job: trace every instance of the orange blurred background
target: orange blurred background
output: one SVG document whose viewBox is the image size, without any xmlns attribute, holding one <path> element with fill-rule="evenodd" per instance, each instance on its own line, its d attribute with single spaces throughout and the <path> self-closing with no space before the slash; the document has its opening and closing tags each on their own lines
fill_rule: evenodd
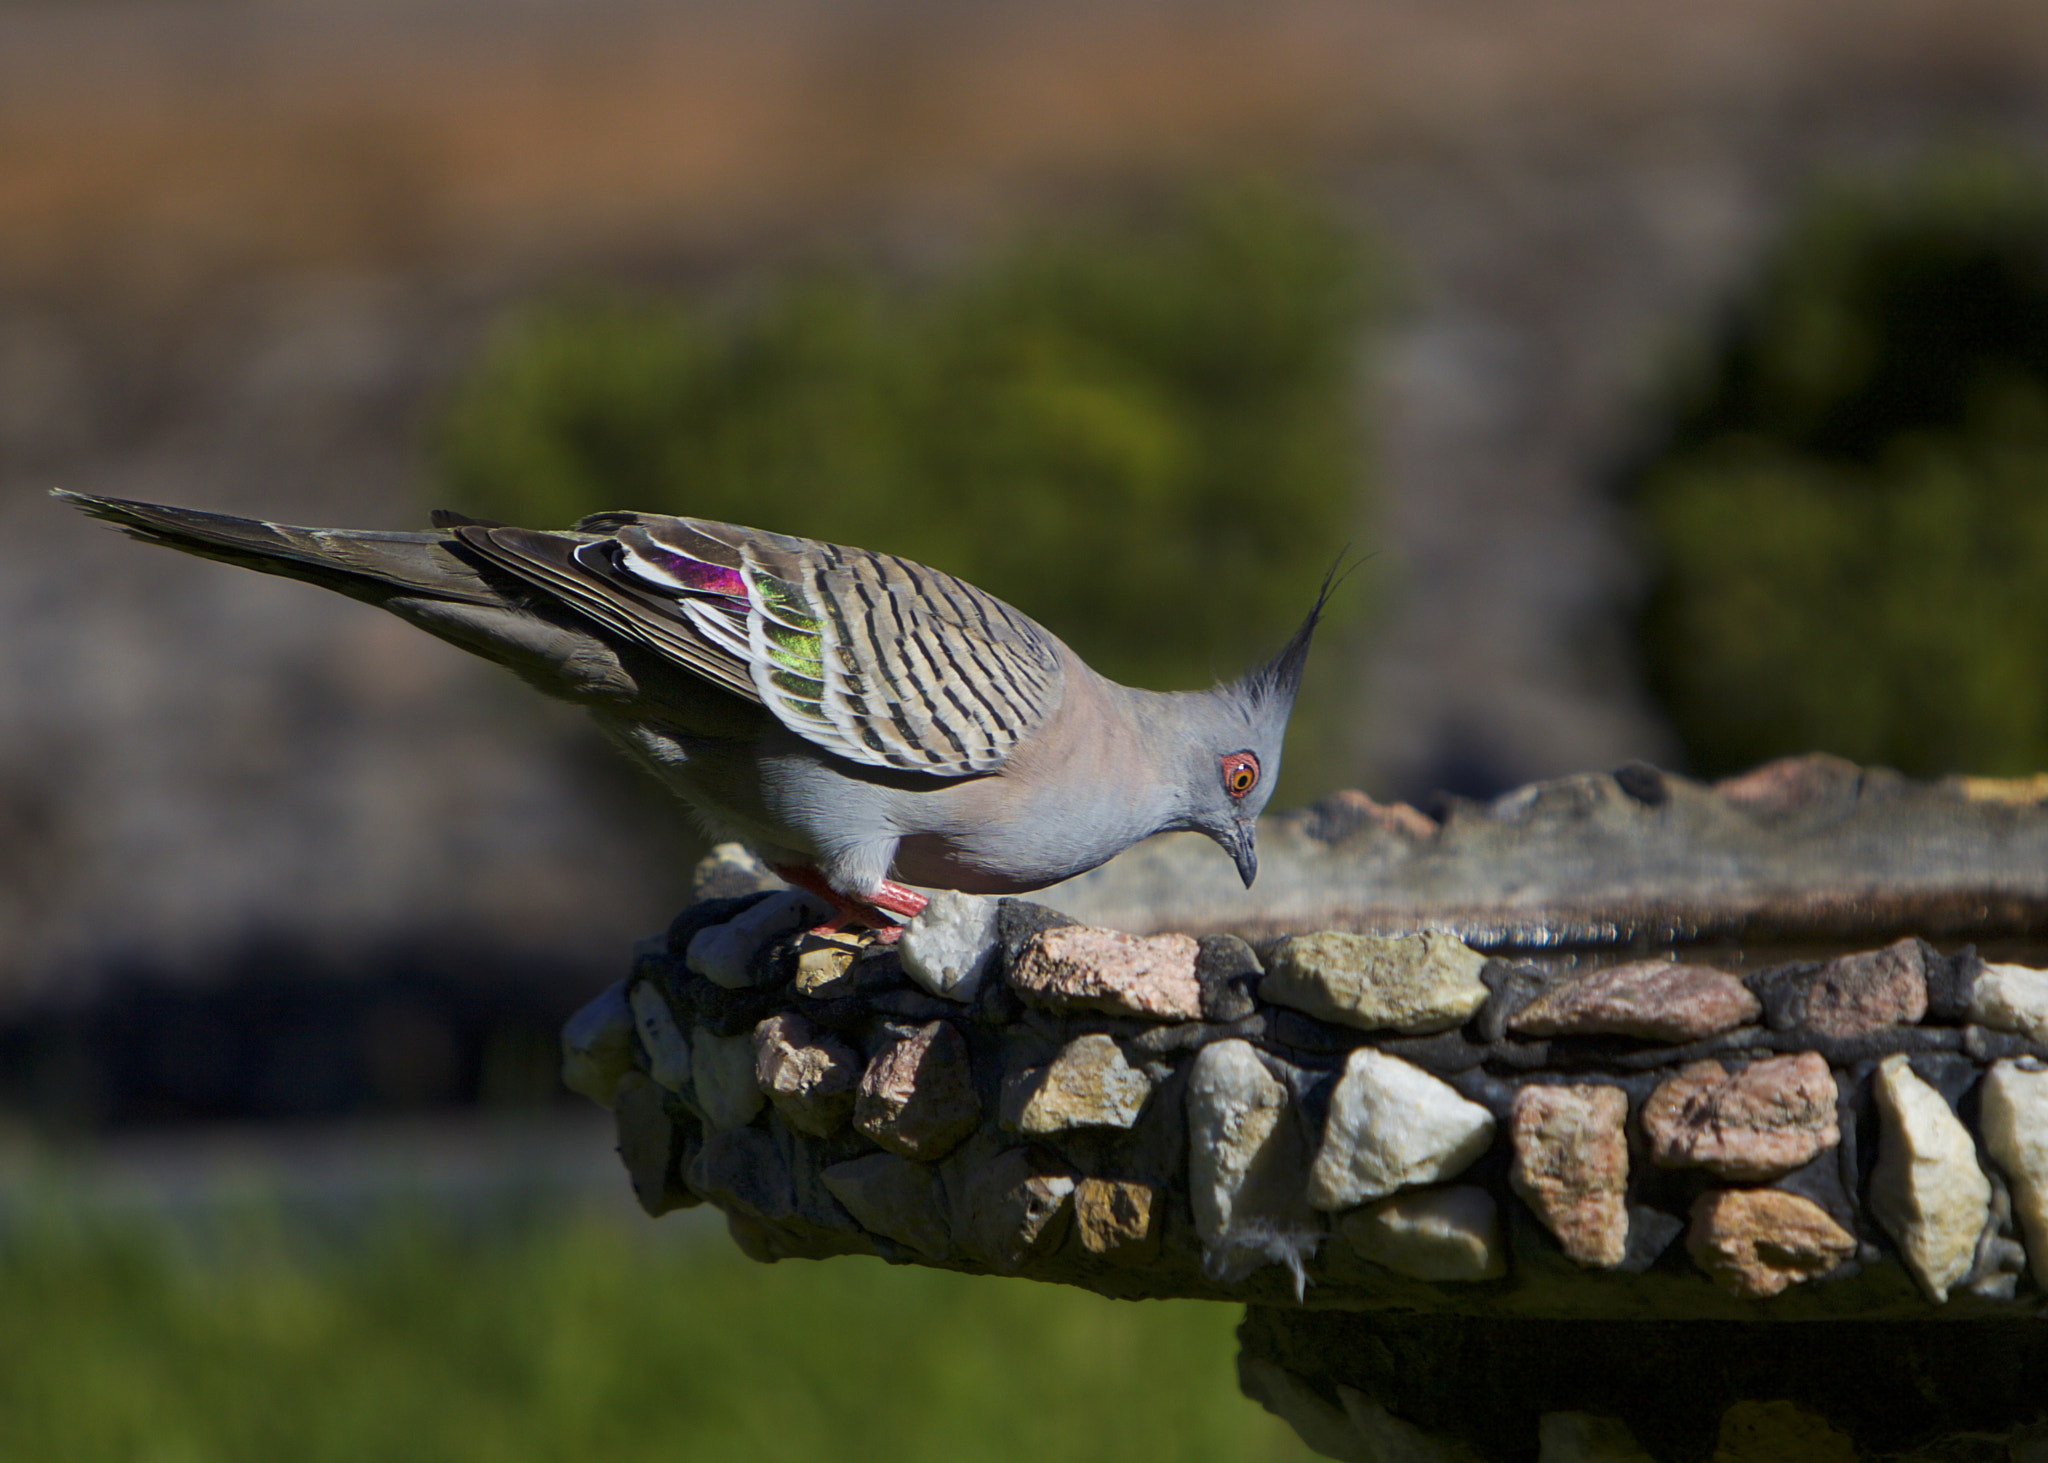
<svg viewBox="0 0 2048 1463">
<path fill-rule="evenodd" d="M 239 1023 L 217 994 L 316 977 L 381 1052 L 332 1084 L 281 1076 L 274 1110 L 314 1114 L 546 1089 L 550 1025 L 686 897 L 688 843 L 576 721 L 449 648 L 339 598 L 138 549 L 46 500 L 52 485 L 311 522 L 400 528 L 420 521 L 426 425 L 510 307 L 568 282 L 619 281 L 741 294 L 782 266 L 840 252 L 922 267 L 963 257 L 1033 221 L 1214 175 L 1275 174 L 1327 196 L 1393 260 L 1399 304 L 1372 341 L 1365 388 L 1374 447 L 1377 627 L 1346 662 L 1318 665 L 1351 695 L 1348 779 L 1384 798 L 1474 793 L 1674 749 L 1631 669 L 1619 623 L 1641 587 L 1628 533 L 1604 487 L 1677 343 L 1700 331 L 1814 177 L 1979 137 L 2040 157 L 2048 140 L 2048 11 L 2025 0 L 1751 0 L 1655 7 L 1610 0 L 1204 0 L 1018 4 L 400 0 L 98 0 L 0 5 L 0 903 L 0 1012 L 72 1012 L 80 1035 L 5 1047 L 14 1102 L 84 1122 L 209 1114 L 208 1099 L 139 1098 L 94 1062 L 147 1066 L 170 1019 Z M 134 1015 L 121 1047 L 90 1016 L 122 993 Z M 337 1019 L 311 1007 L 278 1019 L 316 1033 Z"/>
</svg>

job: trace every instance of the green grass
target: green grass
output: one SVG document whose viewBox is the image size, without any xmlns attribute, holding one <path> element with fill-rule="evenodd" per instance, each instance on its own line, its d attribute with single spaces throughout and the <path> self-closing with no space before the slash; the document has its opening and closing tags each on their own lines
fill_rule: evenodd
<svg viewBox="0 0 2048 1463">
<path fill-rule="evenodd" d="M 153 1222 L 89 1220 L 71 1214 L 16 1228 L 0 1247 L 0 1458 L 135 1463 L 364 1463 L 368 1460 L 602 1460 L 866 1460 L 1307 1459 L 1291 1433 L 1237 1393 L 1233 1371 L 1235 1308 L 1186 1302 L 1127 1304 L 1031 1282 L 976 1279 L 852 1259 L 761 1267 L 738 1256 L 720 1231 L 688 1218 L 652 1226 L 602 1216 L 555 1214 L 468 1233 L 416 1217 L 340 1243 L 313 1243 L 274 1220 L 241 1220 L 197 1237 Z"/>
</svg>

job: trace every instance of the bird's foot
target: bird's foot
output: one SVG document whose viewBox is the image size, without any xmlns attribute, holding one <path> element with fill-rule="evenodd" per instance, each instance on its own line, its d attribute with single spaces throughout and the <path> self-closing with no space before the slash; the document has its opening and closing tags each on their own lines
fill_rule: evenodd
<svg viewBox="0 0 2048 1463">
<path fill-rule="evenodd" d="M 770 865 L 774 872 L 794 887 L 802 889 L 825 901 L 835 912 L 834 917 L 810 931 L 815 934 L 835 934 L 850 925 L 873 932 L 877 943 L 893 944 L 900 938 L 904 922 L 921 912 L 928 902 L 926 897 L 901 884 L 885 880 L 869 900 L 856 899 L 833 888 L 814 866 Z"/>
</svg>

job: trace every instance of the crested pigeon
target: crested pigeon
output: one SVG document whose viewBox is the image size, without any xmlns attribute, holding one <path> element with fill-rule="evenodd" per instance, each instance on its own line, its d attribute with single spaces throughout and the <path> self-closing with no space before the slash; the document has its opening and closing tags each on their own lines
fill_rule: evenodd
<svg viewBox="0 0 2048 1463">
<path fill-rule="evenodd" d="M 1219 843 L 1249 888 L 1257 871 L 1255 825 L 1279 773 L 1284 731 L 1330 581 L 1283 650 L 1242 679 L 1207 690 L 1167 694 L 1126 687 L 1097 674 L 1050 632 L 1012 607 L 950 575 L 889 555 L 705 520 L 626 512 L 599 513 L 562 532 L 527 530 L 437 511 L 434 532 L 378 532 L 307 528 L 58 490 L 57 496 L 145 541 L 326 587 L 381 607 L 441 638 L 507 667 L 543 692 L 583 705 L 607 734 L 691 807 L 710 832 L 745 843 L 786 879 L 826 899 L 847 920 L 891 931 L 926 903 L 909 884 L 985 895 L 1030 892 L 1090 869 L 1156 832 L 1193 829 Z"/>
</svg>

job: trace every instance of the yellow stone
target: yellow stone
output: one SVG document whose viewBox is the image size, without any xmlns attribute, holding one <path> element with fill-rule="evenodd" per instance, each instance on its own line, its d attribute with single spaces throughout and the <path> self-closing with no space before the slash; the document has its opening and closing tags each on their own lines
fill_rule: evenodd
<svg viewBox="0 0 2048 1463">
<path fill-rule="evenodd" d="M 1075 1189 L 1075 1218 L 1082 1246 L 1088 1253 L 1141 1264 L 1156 1254 L 1158 1247 L 1156 1189 L 1148 1184 L 1088 1177 L 1081 1179 Z"/>
<path fill-rule="evenodd" d="M 847 974 L 860 951 L 858 940 L 836 935 L 807 935 L 800 947 L 794 984 L 798 992 L 807 996 L 827 998 L 840 993 L 830 989 Z"/>
<path fill-rule="evenodd" d="M 2028 805 L 2048 800 L 2048 773 L 2038 773 L 2027 777 L 2006 778 L 1960 775 L 1944 779 L 1946 784 L 1955 788 L 1967 801 L 2015 806 Z"/>
<path fill-rule="evenodd" d="M 1712 1463 L 1857 1463 L 1857 1453 L 1849 1437 L 1834 1428 L 1825 1420 L 1786 1401 L 1759 1402 L 1745 1401 L 1732 1405 L 1722 1418 Z"/>
</svg>

